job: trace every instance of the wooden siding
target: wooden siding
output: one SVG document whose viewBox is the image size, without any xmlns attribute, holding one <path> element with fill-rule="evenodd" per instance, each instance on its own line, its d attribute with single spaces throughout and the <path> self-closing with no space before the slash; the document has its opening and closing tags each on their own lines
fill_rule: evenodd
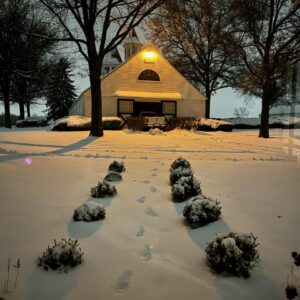
<svg viewBox="0 0 300 300">
<path fill-rule="evenodd" d="M 177 101 L 177 117 L 203 117 L 205 114 L 205 97 L 190 83 L 179 73 L 174 68 L 162 55 L 161 56 L 153 45 L 146 46 L 140 52 L 118 67 L 111 73 L 106 76 L 102 79 L 102 100 L 103 116 L 115 116 L 117 113 L 117 97 L 113 97 L 112 94 L 118 90 L 145 92 L 160 93 L 179 93 L 182 95 L 182 99 Z M 151 69 L 158 73 L 161 81 L 144 81 L 138 80 L 138 75 L 146 69 Z M 84 94 L 84 110 L 85 116 L 90 116 L 91 112 L 90 88 Z M 155 51 L 155 56 L 154 63 L 144 63 L 144 53 L 147 51 Z M 136 99 L 136 101 L 161 101 L 157 99 Z"/>
</svg>

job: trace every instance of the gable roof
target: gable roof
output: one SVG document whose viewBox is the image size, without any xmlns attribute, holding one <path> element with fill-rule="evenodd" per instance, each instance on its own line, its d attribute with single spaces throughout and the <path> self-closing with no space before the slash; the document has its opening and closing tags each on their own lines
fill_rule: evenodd
<svg viewBox="0 0 300 300">
<path fill-rule="evenodd" d="M 141 48 L 142 49 L 133 55 L 127 60 L 120 64 L 111 71 L 103 76 L 101 79 L 102 80 L 106 79 L 109 77 L 120 68 L 129 62 L 137 57 L 141 52 L 146 50 L 147 49 L 155 49 L 160 56 L 173 70 L 175 72 L 181 77 L 189 84 L 191 88 L 195 90 L 202 95 L 204 101 L 206 98 L 198 88 L 197 88 L 180 73 L 164 56 L 160 53 L 158 49 L 154 44 L 150 43 Z M 88 86 L 78 97 L 78 98 L 83 94 L 91 88 L 89 87 Z"/>
</svg>

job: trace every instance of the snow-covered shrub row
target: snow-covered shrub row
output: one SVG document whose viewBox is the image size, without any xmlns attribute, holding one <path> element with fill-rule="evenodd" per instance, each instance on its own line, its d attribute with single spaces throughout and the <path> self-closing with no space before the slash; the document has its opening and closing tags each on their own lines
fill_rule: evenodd
<svg viewBox="0 0 300 300">
<path fill-rule="evenodd" d="M 57 243 L 55 239 L 52 247 L 48 246 L 46 250 L 41 257 L 38 258 L 38 266 L 43 267 L 47 272 L 49 268 L 55 270 L 59 269 L 65 271 L 78 265 L 82 263 L 82 257 L 84 253 L 82 252 L 77 240 L 68 239 L 63 239 Z"/>
<path fill-rule="evenodd" d="M 248 278 L 250 276 L 249 272 L 258 262 L 259 258 L 259 254 L 256 248 L 258 245 L 256 241 L 258 239 L 252 234 L 244 234 L 233 232 L 231 232 L 225 235 L 219 233 L 209 241 L 206 250 L 206 255 L 208 263 L 216 273 L 227 273 L 235 276 Z"/>
<path fill-rule="evenodd" d="M 117 191 L 114 185 L 112 185 L 106 182 L 98 182 L 98 185 L 96 186 L 91 188 L 91 196 L 94 198 L 103 198 L 107 196 L 114 196 L 117 192 Z"/>
<path fill-rule="evenodd" d="M 192 228 L 196 228 L 207 224 L 211 222 L 216 221 L 221 213 L 221 208 L 220 203 L 216 200 L 200 195 L 189 200 L 183 210 L 183 215 L 186 219 L 189 224 Z"/>
<path fill-rule="evenodd" d="M 116 172 L 112 172 L 108 173 L 104 178 L 104 181 L 111 182 L 118 182 L 122 180 L 122 175 Z"/>
<path fill-rule="evenodd" d="M 196 120 L 193 127 L 195 130 L 204 131 L 224 131 L 231 132 L 234 127 L 234 124 L 230 122 L 222 120 L 221 120 L 201 118 Z"/>
<path fill-rule="evenodd" d="M 191 176 L 178 178 L 180 179 L 176 181 L 176 182 L 172 187 L 172 196 L 174 201 L 179 202 L 183 201 L 193 196 L 199 195 L 201 192 L 200 183 L 192 174 Z"/>
<path fill-rule="evenodd" d="M 79 207 L 74 210 L 73 219 L 75 221 L 81 221 L 90 222 L 99 220 L 104 219 L 106 214 L 105 209 L 102 205 L 92 201 L 89 201 L 84 203 Z"/>
<path fill-rule="evenodd" d="M 91 118 L 89 118 L 81 116 L 74 115 L 72 116 L 67 116 L 63 118 L 57 120 L 53 122 L 54 123 L 50 126 L 51 130 L 56 131 L 71 131 L 90 130 L 91 128 Z M 103 129 L 108 130 L 112 130 L 121 129 L 122 119 L 118 117 L 102 117 L 102 121 Z"/>
<path fill-rule="evenodd" d="M 191 168 L 186 168 L 181 166 L 175 169 L 172 169 L 170 172 L 170 181 L 171 185 L 175 184 L 178 179 L 182 177 L 187 177 L 193 175 L 193 172 Z"/>
<path fill-rule="evenodd" d="M 124 163 L 124 162 L 113 161 L 109 166 L 108 169 L 108 171 L 116 172 L 120 173 L 126 170 Z"/>
</svg>

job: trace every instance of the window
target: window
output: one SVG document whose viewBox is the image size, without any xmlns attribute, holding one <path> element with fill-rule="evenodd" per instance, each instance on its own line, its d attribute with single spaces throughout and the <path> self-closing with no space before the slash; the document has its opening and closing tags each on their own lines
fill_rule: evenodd
<svg viewBox="0 0 300 300">
<path fill-rule="evenodd" d="M 145 69 L 147 70 L 142 71 L 139 76 L 138 79 L 139 80 L 157 81 L 160 81 L 159 75 L 154 71 L 150 69 Z"/>
<path fill-rule="evenodd" d="M 162 101 L 162 113 L 165 115 L 171 115 L 176 116 L 176 102 L 174 101 Z"/>
<path fill-rule="evenodd" d="M 133 105 L 134 101 L 132 100 L 127 100 L 119 99 L 118 102 L 118 113 L 121 114 L 132 114 L 133 112 Z"/>
</svg>

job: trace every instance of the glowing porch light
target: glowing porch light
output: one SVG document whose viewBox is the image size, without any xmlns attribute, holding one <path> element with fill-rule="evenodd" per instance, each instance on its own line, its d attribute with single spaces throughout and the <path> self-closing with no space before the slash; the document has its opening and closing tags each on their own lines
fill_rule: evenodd
<svg viewBox="0 0 300 300">
<path fill-rule="evenodd" d="M 149 63 L 154 63 L 155 53 L 152 51 L 145 51 L 144 54 L 144 62 Z"/>
</svg>

